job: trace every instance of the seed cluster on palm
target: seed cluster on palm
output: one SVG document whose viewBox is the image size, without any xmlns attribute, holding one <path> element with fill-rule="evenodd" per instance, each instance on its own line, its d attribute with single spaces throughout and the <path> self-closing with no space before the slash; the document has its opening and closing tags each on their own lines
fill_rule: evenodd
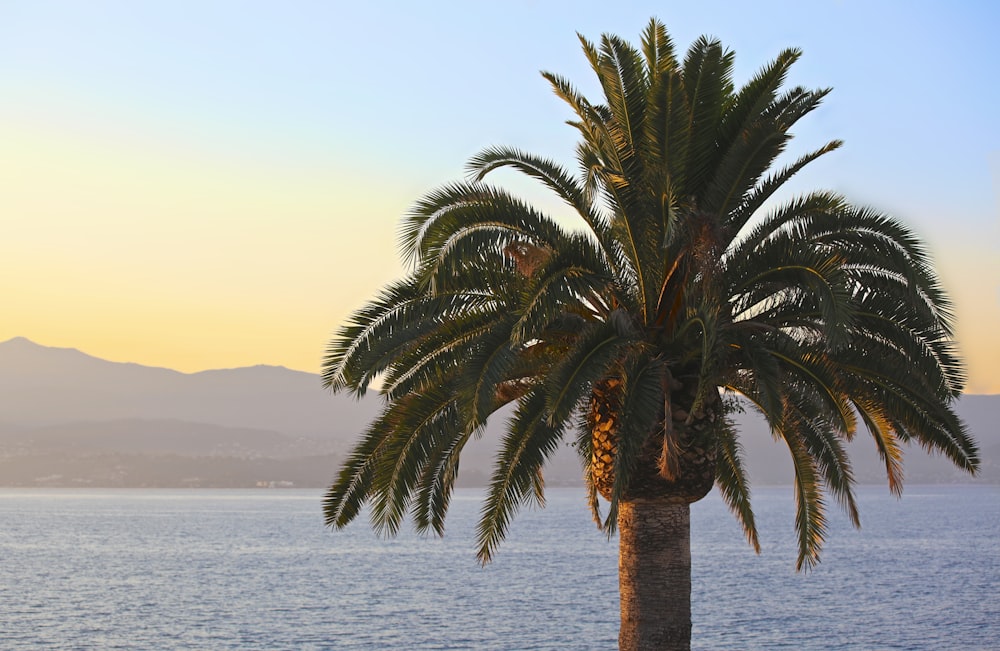
<svg viewBox="0 0 1000 651">
<path fill-rule="evenodd" d="M 843 444 L 862 429 L 875 440 L 893 492 L 902 490 L 902 444 L 913 440 L 974 473 L 978 450 L 950 405 L 963 389 L 964 373 L 952 340 L 952 313 L 921 243 L 900 222 L 828 192 L 815 192 L 778 202 L 776 193 L 798 170 L 842 144 L 836 140 L 775 169 L 797 121 L 817 107 L 830 91 L 782 87 L 799 51 L 786 49 L 739 89 L 732 82 L 733 54 L 716 41 L 701 37 L 678 59 L 664 25 L 653 19 L 637 47 L 608 34 L 597 45 L 580 38 L 604 96 L 594 103 L 558 74 L 542 73 L 573 112 L 569 124 L 579 131 L 575 173 L 553 161 L 509 147 L 490 147 L 469 160 L 469 180 L 445 185 L 420 199 L 402 223 L 401 247 L 411 271 L 354 314 L 333 338 L 323 365 L 326 386 L 362 395 L 375 385 L 384 397 L 384 408 L 347 458 L 324 503 L 328 524 L 344 527 L 368 505 L 375 529 L 393 534 L 409 514 L 418 530 L 442 532 L 463 449 L 498 411 L 507 422 L 478 526 L 479 558 L 489 561 L 516 511 L 528 502 L 544 503 L 544 463 L 565 440 L 578 451 L 594 517 L 607 532 L 643 516 L 645 504 L 684 505 L 668 515 L 686 532 L 687 507 L 717 486 L 755 548 L 759 547 L 734 412 L 747 409 L 761 413 L 794 462 L 800 567 L 815 564 L 826 531 L 825 493 L 830 492 L 857 524 L 852 469 Z M 536 179 L 572 208 L 579 220 L 569 227 L 484 179 L 498 168 L 511 168 Z M 690 637 L 690 612 L 686 632 L 681 618 L 649 639 Z"/>
</svg>

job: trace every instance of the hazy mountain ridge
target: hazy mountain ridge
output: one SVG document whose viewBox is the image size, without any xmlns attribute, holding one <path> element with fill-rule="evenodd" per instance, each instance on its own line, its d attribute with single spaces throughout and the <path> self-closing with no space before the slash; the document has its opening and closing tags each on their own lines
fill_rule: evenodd
<svg viewBox="0 0 1000 651">
<path fill-rule="evenodd" d="M 327 438 L 348 430 L 356 433 L 375 412 L 375 403 L 361 405 L 348 396 L 334 396 L 324 391 L 316 375 L 275 366 L 260 366 L 206 371 L 188 374 L 167 369 L 101 360 L 72 349 L 47 348 L 19 338 L 0 344 L 0 423 L 28 428 L 74 422 L 130 419 L 202 422 L 232 427 L 273 430 L 287 434 Z"/>
<path fill-rule="evenodd" d="M 223 426 L 170 419 L 122 419 L 118 420 L 73 422 L 46 426 L 18 432 L 9 430 L 3 435 L 7 448 L 12 451 L 37 452 L 73 451 L 82 454 L 116 453 L 135 454 L 172 454 L 192 456 L 248 458 L 262 457 L 291 458 L 319 453 L 333 453 L 334 442 L 291 436 L 270 430 Z"/>
<path fill-rule="evenodd" d="M 323 390 L 318 376 L 281 367 L 259 366 L 187 374 L 167 369 L 106 361 L 75 350 L 41 346 L 21 337 L 0 344 L 0 485 L 127 486 L 252 486 L 260 482 L 289 482 L 297 486 L 325 486 L 333 478 L 338 462 L 380 408 L 377 396 L 359 400 Z M 789 483 L 793 475 L 787 451 L 773 441 L 763 421 L 749 414 L 738 417 L 753 484 Z M 957 408 L 980 443 L 984 466 L 979 481 L 1000 482 L 1000 435 L 995 424 L 1000 416 L 1000 396 L 964 396 Z M 463 453 L 460 484 L 481 486 L 489 480 L 494 450 L 503 430 L 503 422 L 495 418 L 481 440 L 470 441 Z M 969 481 L 947 461 L 910 446 L 905 457 L 907 480 L 914 483 Z M 871 441 L 862 434 L 849 447 L 858 481 L 884 483 L 884 474 Z M 546 479 L 551 484 L 580 483 L 581 471 L 574 451 L 564 445 L 547 466 Z"/>
<path fill-rule="evenodd" d="M 325 485 L 335 472 L 337 458 L 376 411 L 375 401 L 365 404 L 324 391 L 316 375 L 267 365 L 187 374 L 168 369 L 105 361 L 73 349 L 43 347 L 21 337 L 0 344 L 0 485 L 163 485 L 254 486 L 257 482 L 288 481 L 298 485 Z M 315 467 L 320 458 L 328 470 Z"/>
</svg>

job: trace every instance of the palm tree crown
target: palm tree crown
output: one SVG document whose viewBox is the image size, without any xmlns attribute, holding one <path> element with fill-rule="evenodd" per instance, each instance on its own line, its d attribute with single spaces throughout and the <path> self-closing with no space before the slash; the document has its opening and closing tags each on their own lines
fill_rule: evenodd
<svg viewBox="0 0 1000 651">
<path fill-rule="evenodd" d="M 756 548 L 757 538 L 733 411 L 746 407 L 762 414 L 792 457 L 795 475 L 800 568 L 816 562 L 825 530 L 824 494 L 832 494 L 857 524 L 852 472 L 843 444 L 861 428 L 874 439 L 893 492 L 901 491 L 901 444 L 913 440 L 973 473 L 978 466 L 977 449 L 950 405 L 964 386 L 963 368 L 952 341 L 952 313 L 922 246 L 901 223 L 830 193 L 815 192 L 778 204 L 773 194 L 805 165 L 840 146 L 837 140 L 776 169 L 797 121 L 818 106 L 829 91 L 782 87 L 799 51 L 786 49 L 738 90 L 732 82 L 733 54 L 716 41 L 700 37 L 680 60 L 663 25 L 653 19 L 644 32 L 640 49 L 608 34 L 597 45 L 580 38 L 604 96 L 593 103 L 559 75 L 542 73 L 574 113 L 570 124 L 580 132 L 575 174 L 549 160 L 507 147 L 491 147 L 469 160 L 470 180 L 443 186 L 422 198 L 404 220 L 400 246 L 412 270 L 356 312 L 334 337 L 324 361 L 323 380 L 329 388 L 363 394 L 375 384 L 385 405 L 346 460 L 324 503 L 327 523 L 344 527 L 368 504 L 372 523 L 381 532 L 394 533 L 409 514 L 418 530 L 442 531 L 463 448 L 501 408 L 508 421 L 478 527 L 479 557 L 488 562 L 520 505 L 544 501 L 542 466 L 565 438 L 581 456 L 595 518 L 610 533 L 622 502 L 651 496 L 692 503 L 716 485 Z M 499 167 L 513 168 L 540 181 L 576 211 L 579 227 L 568 228 L 483 178 Z"/>
</svg>

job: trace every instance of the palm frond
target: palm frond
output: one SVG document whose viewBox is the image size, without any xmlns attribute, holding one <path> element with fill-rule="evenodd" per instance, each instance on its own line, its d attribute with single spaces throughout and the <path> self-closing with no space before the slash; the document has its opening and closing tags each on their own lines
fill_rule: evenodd
<svg viewBox="0 0 1000 651">
<path fill-rule="evenodd" d="M 872 401 L 857 399 L 854 403 L 862 419 L 876 444 L 879 455 L 886 469 L 886 474 L 890 492 L 898 496 L 902 496 L 904 474 L 903 469 L 903 455 L 891 424 L 883 413 L 881 407 Z"/>
<path fill-rule="evenodd" d="M 603 265 L 603 261 L 584 237 L 576 237 L 577 246 L 560 251 L 559 255 L 547 264 L 527 283 L 517 307 L 519 316 L 511 333 L 514 341 L 525 342 L 539 336 L 542 330 L 573 306 L 588 306 L 599 311 L 603 306 L 600 301 L 607 298 L 613 285 L 611 276 Z"/>
<path fill-rule="evenodd" d="M 370 370 L 352 363 L 352 359 L 370 349 L 376 340 L 375 332 L 379 325 L 413 305 L 420 297 L 420 291 L 411 279 L 404 279 L 387 285 L 375 299 L 351 315 L 346 324 L 340 327 L 328 347 L 322 363 L 321 379 L 324 387 L 337 391 L 352 389 L 359 395 L 363 395 L 370 379 L 382 369 Z"/>
<path fill-rule="evenodd" d="M 876 405 L 883 420 L 889 424 L 894 435 L 904 441 L 914 439 L 927 449 L 942 453 L 961 469 L 974 474 L 978 471 L 980 463 L 978 447 L 950 405 L 933 394 L 922 391 L 920 386 L 899 377 L 901 367 L 882 361 L 890 358 L 885 351 L 852 350 L 845 352 L 841 362 L 845 373 L 843 381 L 850 395 L 869 400 Z M 869 347 L 876 342 L 868 342 Z"/>
<path fill-rule="evenodd" d="M 489 332 L 478 338 L 473 352 L 464 360 L 460 381 L 461 385 L 467 387 L 471 395 L 472 407 L 469 412 L 473 420 L 468 424 L 474 428 L 485 423 L 488 417 L 505 402 L 498 398 L 498 391 L 503 382 L 509 379 L 519 358 L 519 349 L 512 344 L 511 330 L 515 320 L 509 316 Z"/>
<path fill-rule="evenodd" d="M 416 203 L 404 220 L 400 232 L 400 250 L 406 260 L 412 264 L 435 257 L 455 235 L 465 229 L 486 226 L 514 231 L 527 240 L 542 243 L 557 241 L 561 231 L 552 220 L 504 190 L 480 183 L 453 183 L 433 191 Z"/>
<path fill-rule="evenodd" d="M 690 127 L 691 131 L 685 166 L 686 176 L 683 194 L 700 196 L 710 174 L 710 166 L 716 150 L 716 136 L 723 113 L 723 109 L 732 93 L 732 80 L 733 52 L 724 50 L 720 42 L 703 36 L 694 41 L 687 52 L 683 65 L 683 76 L 688 105 L 690 109 Z"/>
<path fill-rule="evenodd" d="M 541 505 L 544 499 L 539 482 L 541 469 L 546 459 L 555 451 L 563 433 L 563 422 L 548 423 L 545 394 L 536 390 L 523 398 L 509 424 L 507 433 L 502 442 L 477 526 L 478 558 L 482 564 L 488 563 L 506 534 L 510 520 L 518 509 L 527 502 L 533 499 Z"/>
<path fill-rule="evenodd" d="M 645 57 L 648 78 L 652 79 L 659 75 L 676 68 L 678 64 L 674 51 L 673 43 L 663 23 L 652 17 L 641 37 L 642 50 Z"/>
<path fill-rule="evenodd" d="M 450 440 L 455 433 L 462 434 L 466 432 L 465 424 L 468 419 L 463 417 L 452 386 L 433 387 L 421 393 L 412 393 L 394 401 L 391 415 L 392 435 L 387 438 L 383 454 L 377 459 L 373 473 L 370 519 L 373 529 L 383 535 L 395 535 L 410 508 L 419 478 L 433 450 L 439 447 L 443 440 Z"/>
<path fill-rule="evenodd" d="M 728 212 L 724 222 L 733 234 L 738 233 L 774 193 L 796 174 L 807 165 L 825 154 L 835 150 L 842 146 L 843 142 L 839 140 L 833 140 L 822 147 L 798 158 L 794 163 L 779 170 L 758 181 L 754 187 L 744 192 L 738 206 Z"/>
<path fill-rule="evenodd" d="M 426 327 L 419 332 L 409 331 L 401 333 L 398 337 L 405 342 L 405 348 L 400 347 L 391 351 L 392 364 L 385 367 L 382 377 L 381 393 L 391 400 L 436 384 L 441 384 L 445 378 L 453 374 L 477 348 L 479 339 L 502 327 L 508 315 L 500 309 L 451 314 L 445 321 L 428 319 Z"/>
<path fill-rule="evenodd" d="M 568 104 L 574 111 L 579 119 L 568 123 L 580 131 L 583 141 L 604 151 L 613 150 L 612 139 L 608 131 L 607 120 L 603 114 L 602 107 L 593 105 L 577 91 L 573 85 L 562 76 L 543 71 L 542 75 L 551 85 L 555 94 Z M 618 167 L 618 160 L 610 161 L 614 167 Z M 581 37 L 581 42 L 585 43 L 585 53 L 588 42 Z"/>
<path fill-rule="evenodd" d="M 468 430 L 453 429 L 449 438 L 443 439 L 431 450 L 421 472 L 412 509 L 413 518 L 416 531 L 421 534 L 429 529 L 439 536 L 444 536 L 444 522 L 457 477 L 460 454 L 473 432 Z"/>
<path fill-rule="evenodd" d="M 815 463 L 801 437 L 799 428 L 787 421 L 779 425 L 779 433 L 786 442 L 793 461 L 796 511 L 795 528 L 798 534 L 798 553 L 795 570 L 810 569 L 819 562 L 819 554 L 826 535 L 826 517 L 821 482 L 816 470 Z"/>
<path fill-rule="evenodd" d="M 636 143 L 641 140 L 645 110 L 645 90 L 648 84 L 641 56 L 630 44 L 616 36 L 607 34 L 602 37 L 600 50 L 595 71 L 604 92 L 612 117 L 608 127 L 622 171 L 632 177 L 641 176 L 641 160 L 636 155 Z"/>
<path fill-rule="evenodd" d="M 743 462 L 743 449 L 731 420 L 724 418 L 718 420 L 714 434 L 717 445 L 718 459 L 716 469 L 716 484 L 723 499 L 731 511 L 738 519 L 749 543 L 758 555 L 761 549 L 753 511 L 751 504 L 749 483 Z"/>
<path fill-rule="evenodd" d="M 476 182 L 481 182 L 488 173 L 501 167 L 510 167 L 538 180 L 544 184 L 578 213 L 595 234 L 602 246 L 606 245 L 608 225 L 605 218 L 593 204 L 592 199 L 575 178 L 553 161 L 524 152 L 515 148 L 498 146 L 485 149 L 468 161 L 467 168 Z"/>
<path fill-rule="evenodd" d="M 617 362 L 627 346 L 635 341 L 635 335 L 628 316 L 616 311 L 611 314 L 608 321 L 592 323 L 586 326 L 572 346 L 543 380 L 547 399 L 548 419 L 551 424 L 568 420 L 580 404 L 589 396 L 594 382 L 607 375 L 610 368 Z"/>
<path fill-rule="evenodd" d="M 389 441 L 395 432 L 393 425 L 393 410 L 391 405 L 386 405 L 380 414 L 369 426 L 343 463 L 335 481 L 325 495 L 323 503 L 324 516 L 326 525 L 342 529 L 354 519 L 371 496 L 373 479 L 376 465 L 384 454 Z"/>
<path fill-rule="evenodd" d="M 836 498 L 855 527 L 860 527 L 859 513 L 853 490 L 854 480 L 853 471 L 845 449 L 839 438 L 845 434 L 840 428 L 840 423 L 829 422 L 825 415 L 823 406 L 812 403 L 807 396 L 798 396 L 790 406 L 796 415 L 793 422 L 799 436 L 808 453 L 814 461 L 815 467 L 827 486 Z"/>
<path fill-rule="evenodd" d="M 799 50 L 785 49 L 734 95 L 720 122 L 717 137 L 719 156 L 713 178 L 707 185 L 701 209 L 720 214 L 729 213 L 731 202 L 741 200 L 744 194 L 770 165 L 781 150 L 787 138 L 785 124 L 770 110 L 791 66 L 802 55 Z"/>
<path fill-rule="evenodd" d="M 603 524 L 603 528 L 609 535 L 615 531 L 619 504 L 623 500 L 634 473 L 641 460 L 641 453 L 651 433 L 663 415 L 663 389 L 667 368 L 663 360 L 651 357 L 641 349 L 637 349 L 627 356 L 620 366 L 622 392 L 620 409 L 614 427 L 617 438 L 614 466 L 614 476 L 608 515 Z"/>
</svg>

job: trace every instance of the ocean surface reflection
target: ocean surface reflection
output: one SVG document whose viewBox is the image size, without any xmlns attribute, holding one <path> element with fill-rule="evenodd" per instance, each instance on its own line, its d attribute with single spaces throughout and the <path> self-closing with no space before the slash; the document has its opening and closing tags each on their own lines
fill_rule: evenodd
<svg viewBox="0 0 1000 651">
<path fill-rule="evenodd" d="M 381 540 L 361 521 L 337 533 L 322 527 L 321 490 L 66 490 L 0 489 L 0 648 L 77 649 L 611 649 L 616 647 L 618 610 L 616 545 L 593 527 L 581 489 L 549 489 L 546 509 L 522 512 L 492 565 L 481 568 L 475 558 L 473 539 L 479 492 L 466 490 L 455 495 L 445 538 L 420 537 L 406 530 L 395 539 Z M 713 494 L 692 510 L 694 649 L 996 649 L 1000 629 L 1000 486 L 959 486 L 908 486 L 902 502 L 888 495 L 884 487 L 859 488 L 863 529 L 856 532 L 831 504 L 831 532 L 820 566 L 807 574 L 794 573 L 793 504 L 790 487 L 762 487 L 753 493 L 764 553 L 755 556 L 723 503 Z"/>
</svg>

